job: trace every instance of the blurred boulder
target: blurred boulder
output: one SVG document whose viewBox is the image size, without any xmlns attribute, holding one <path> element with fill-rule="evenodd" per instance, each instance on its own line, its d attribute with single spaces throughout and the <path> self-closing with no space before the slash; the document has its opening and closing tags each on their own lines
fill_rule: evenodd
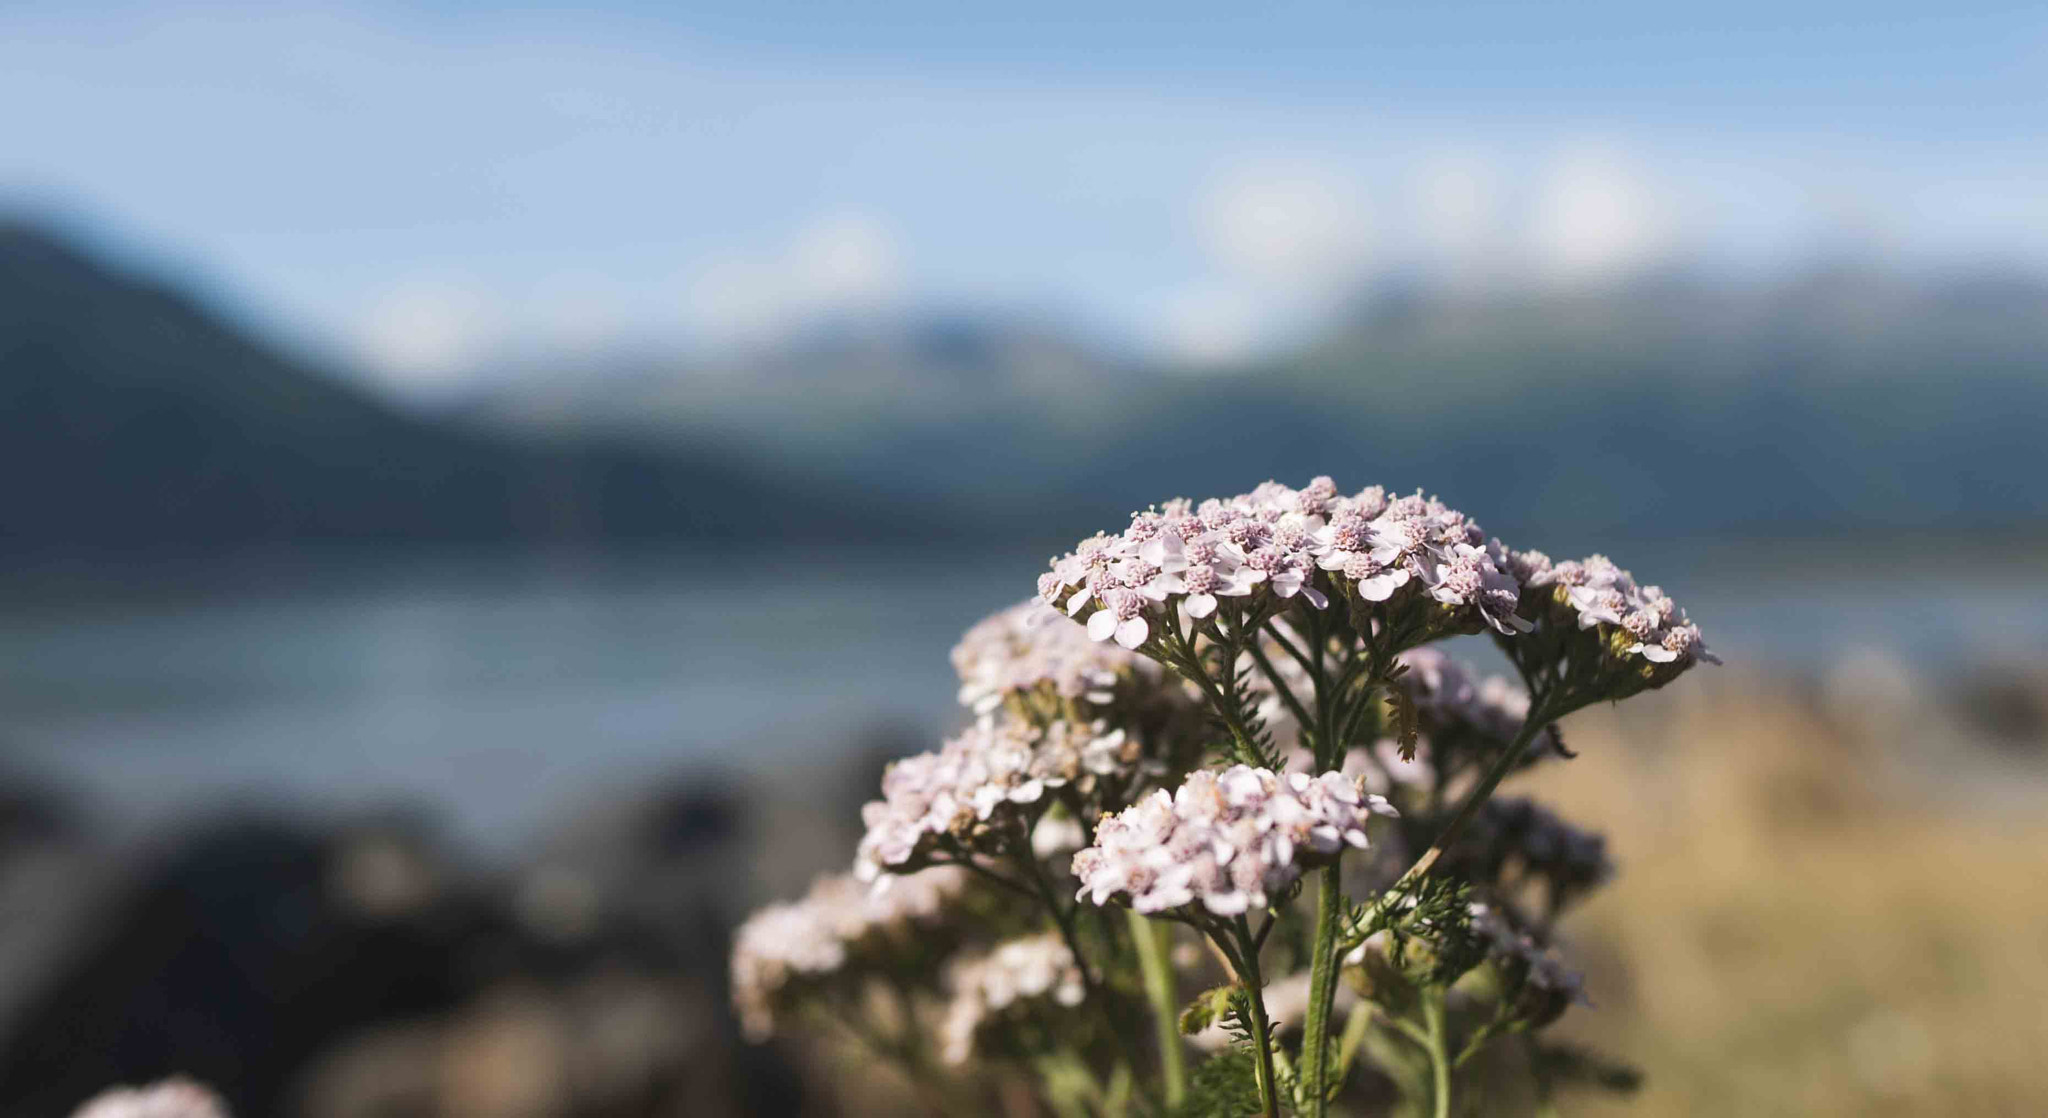
<svg viewBox="0 0 2048 1118">
<path fill-rule="evenodd" d="M 435 858 L 423 837 L 409 834 L 329 832 L 274 819 L 242 818 L 214 822 L 106 868 L 104 879 L 76 882 L 60 936 L 42 941 L 36 958 L 15 961 L 24 988 L 11 1010 L 0 1055 L 0 1112 L 23 1118 L 64 1114 L 105 1085 L 186 1073 L 218 1085 L 237 1113 L 278 1115 L 291 1073 L 337 1032 L 377 1019 L 445 1009 L 485 978 L 476 968 L 478 943 L 510 932 L 476 894 L 444 889 L 414 894 L 394 908 L 390 883 L 363 894 L 362 872 L 347 869 L 364 842 L 388 844 L 379 859 Z"/>
<path fill-rule="evenodd" d="M 824 1097 L 780 1047 L 743 1044 L 730 1015 L 726 970 L 731 926 L 757 901 L 768 861 L 837 858 L 846 848 L 845 823 L 806 803 L 779 804 L 765 821 L 740 783 L 701 775 L 638 783 L 571 816 L 524 864 L 488 874 L 466 864 L 424 820 L 398 812 L 331 824 L 259 814 L 220 818 L 128 851 L 94 850 L 52 805 L 0 814 L 0 967 L 0 1113 L 10 1118 L 59 1118 L 109 1086 L 185 1074 L 215 1085 L 235 1114 L 316 1118 L 613 1118 L 818 1114 Z"/>
</svg>

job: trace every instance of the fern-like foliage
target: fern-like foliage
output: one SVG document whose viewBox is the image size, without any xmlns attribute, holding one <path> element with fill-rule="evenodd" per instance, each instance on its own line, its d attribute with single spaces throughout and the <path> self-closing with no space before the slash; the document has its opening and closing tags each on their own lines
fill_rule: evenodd
<svg viewBox="0 0 2048 1118">
<path fill-rule="evenodd" d="M 1180 1029 L 1187 1036 L 1217 1024 L 1231 1037 L 1229 1046 L 1198 1065 L 1191 1075 L 1188 1094 L 1182 1106 L 1170 1112 L 1173 1118 L 1240 1118 L 1261 1113 L 1262 1105 L 1258 1082 L 1258 1056 L 1249 1022 L 1250 1004 L 1244 988 L 1235 984 L 1216 987 L 1197 996 L 1181 1014 Z M 1292 1083 L 1280 1083 L 1283 1098 L 1292 1091 Z"/>
<path fill-rule="evenodd" d="M 1243 763 L 1276 771 L 1284 767 L 1279 751 L 1263 718 L 1259 713 L 1255 687 L 1250 677 L 1253 669 L 1241 666 L 1227 648 L 1219 648 L 1217 654 L 1219 659 L 1218 672 L 1222 695 L 1240 724 L 1245 728 L 1250 740 L 1247 744 L 1250 756 L 1240 757 Z"/>
<path fill-rule="evenodd" d="M 1190 1077 L 1188 1094 L 1182 1106 L 1172 1112 L 1174 1118 L 1244 1118 L 1262 1111 L 1257 1081 L 1256 1059 L 1250 1048 L 1233 1046 L 1212 1056 L 1195 1067 Z"/>
</svg>

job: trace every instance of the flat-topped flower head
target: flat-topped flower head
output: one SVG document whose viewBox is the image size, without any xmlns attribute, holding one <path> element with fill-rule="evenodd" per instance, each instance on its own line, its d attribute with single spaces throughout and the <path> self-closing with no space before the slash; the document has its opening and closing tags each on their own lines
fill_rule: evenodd
<svg viewBox="0 0 2048 1118">
<path fill-rule="evenodd" d="M 1095 642 L 1040 601 L 1028 601 L 997 613 L 970 628 L 950 655 L 961 684 L 958 700 L 977 714 L 988 714 L 1011 699 L 1049 699 L 1059 703 L 1077 703 L 1092 711 L 1116 703 L 1120 688 L 1153 693 L 1165 687 L 1163 671 L 1156 662 L 1109 643 Z"/>
<path fill-rule="evenodd" d="M 798 901 L 768 905 L 750 916 L 735 932 L 730 969 L 734 1007 L 748 1036 L 759 1041 L 773 1034 L 777 1009 L 803 985 L 826 980 L 846 969 L 850 960 L 875 953 L 884 946 L 878 939 L 901 938 L 911 926 L 932 924 L 941 919 L 949 903 L 968 886 L 970 871 L 957 867 L 938 867 L 894 881 L 892 888 L 876 891 L 844 874 L 822 876 Z"/>
<path fill-rule="evenodd" d="M 1397 814 L 1383 798 L 1364 794 L 1354 780 L 1339 773 L 1285 773 L 1239 765 L 1223 771 L 1197 770 L 1172 796 L 1161 790 L 1122 813 L 1101 820 L 1094 844 L 1075 854 L 1073 869 L 1082 886 L 1079 895 L 1099 905 L 1120 897 L 1141 913 L 1199 909 L 1218 916 L 1234 916 L 1265 906 L 1273 895 L 1293 883 L 1304 868 L 1335 859 L 1348 847 L 1367 847 L 1366 825 L 1371 816 Z"/>
<path fill-rule="evenodd" d="M 180 1077 L 170 1079 L 144 1087 L 118 1087 L 107 1090 L 89 1100 L 74 1113 L 73 1118 L 228 1118 L 229 1111 L 219 1095 L 195 1082 Z"/>
<path fill-rule="evenodd" d="M 975 851 L 1013 831 L 1009 822 L 1032 823 L 1048 802 L 1049 793 L 1087 775 L 1128 774 L 1139 760 L 1138 743 L 1122 729 L 1057 721 L 1039 727 L 1011 717 L 985 717 L 934 751 L 893 762 L 883 777 L 881 798 L 863 806 L 864 835 L 856 853 L 855 874 L 870 882 L 886 873 L 918 868 L 938 846 L 948 843 Z"/>
<path fill-rule="evenodd" d="M 1706 647 L 1696 626 L 1658 586 L 1639 584 L 1635 578 L 1603 555 L 1552 564 L 1546 556 L 1534 552 L 1511 554 L 1508 565 L 1527 572 L 1520 613 L 1546 630 L 1542 644 L 1554 648 L 1556 656 L 1573 661 L 1573 672 L 1600 677 L 1590 685 L 1605 689 L 1595 698 L 1622 698 L 1648 688 L 1662 687 L 1698 662 L 1721 663 Z M 1574 631 L 1585 635 L 1573 640 Z"/>
<path fill-rule="evenodd" d="M 1039 581 L 1039 597 L 1087 623 L 1089 637 L 1158 655 L 1182 623 L 1200 630 L 1227 601 L 1260 618 L 1287 609 L 1327 610 L 1335 597 L 1350 603 L 1355 625 L 1384 628 L 1401 648 L 1456 632 L 1516 632 L 1527 624 L 1515 615 L 1522 589 L 1514 574 L 1502 566 L 1508 550 L 1488 541 L 1467 516 L 1422 493 L 1390 500 L 1379 486 L 1346 498 L 1329 477 L 1318 477 L 1299 490 L 1269 481 L 1235 497 L 1176 501 L 1134 515 L 1129 527 L 1117 535 L 1097 534 L 1055 560 Z"/>
<path fill-rule="evenodd" d="M 941 1056 L 948 1064 L 964 1064 L 973 1054 L 977 1035 L 1010 1017 L 1048 1006 L 1075 1007 L 1083 1002 L 1086 988 L 1077 960 L 1056 931 L 1006 941 L 986 953 L 958 961 L 951 967 L 949 983 L 953 993 L 940 1028 Z"/>
</svg>

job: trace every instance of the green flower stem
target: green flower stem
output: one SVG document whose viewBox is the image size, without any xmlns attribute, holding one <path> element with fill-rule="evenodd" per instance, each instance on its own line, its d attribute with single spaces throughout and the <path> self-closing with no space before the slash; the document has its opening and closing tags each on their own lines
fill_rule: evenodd
<svg viewBox="0 0 2048 1118">
<path fill-rule="evenodd" d="M 1330 1018 L 1334 1008 L 1337 942 L 1341 915 L 1345 907 L 1341 889 L 1339 864 L 1333 861 L 1319 872 L 1319 890 L 1309 998 L 1302 1056 L 1309 1111 L 1313 1118 L 1326 1116 L 1329 1091 L 1330 1053 L 1327 1041 Z"/>
<path fill-rule="evenodd" d="M 1260 976 L 1256 943 L 1245 918 L 1239 915 L 1233 926 L 1209 926 L 1210 937 L 1236 972 L 1251 1012 L 1249 1025 L 1255 1050 L 1255 1066 L 1263 1114 L 1268 1118 L 1279 1118 L 1280 1113 L 1270 1025 L 1263 1002 L 1263 983 Z"/>
<path fill-rule="evenodd" d="M 1340 1083 L 1346 1080 L 1359 1050 L 1366 1039 L 1372 1022 L 1373 1014 L 1370 1006 L 1362 1004 L 1356 1006 L 1347 1018 L 1344 1030 L 1340 1037 L 1335 1073 Z"/>
<path fill-rule="evenodd" d="M 837 1023 L 882 1061 L 894 1065 L 918 1100 L 922 1109 L 935 1116 L 958 1112 L 951 1084 L 931 1066 L 917 1042 L 913 1017 L 907 1017 L 903 1036 L 889 1037 L 868 1023 L 860 1009 L 849 1007 L 834 1011 L 819 1011 L 821 1017 Z"/>
<path fill-rule="evenodd" d="M 1103 1098 L 1103 1090 L 1088 1067 L 1071 1052 L 1060 1051 L 1036 1058 L 1031 1063 L 1041 1082 L 1045 1101 L 1059 1118 L 1089 1118 L 1096 1113 Z M 1099 1105 L 1091 1108 L 1091 1102 Z"/>
<path fill-rule="evenodd" d="M 1272 684 L 1277 693 L 1303 727 L 1313 727 L 1316 722 L 1292 691 L 1255 639 L 1247 642 L 1246 648 Z"/>
<path fill-rule="evenodd" d="M 1212 711 L 1222 719 L 1232 735 L 1241 759 L 1248 764 L 1259 765 L 1259 750 L 1250 728 L 1240 716 L 1239 704 L 1232 701 L 1209 675 L 1194 647 L 1192 636 L 1182 633 L 1178 616 L 1172 614 L 1172 656 L 1166 662 L 1202 690 Z M 1226 646 L 1226 654 L 1234 662 L 1235 649 Z"/>
<path fill-rule="evenodd" d="M 1326 1118 L 1330 1091 L 1329 1023 L 1333 1012 L 1337 972 L 1336 959 L 1342 916 L 1348 907 L 1343 896 L 1339 861 L 1334 859 L 1319 872 L 1318 904 L 1311 960 L 1311 987 L 1303 1040 L 1304 1079 L 1312 1118 Z M 1347 683 L 1331 680 L 1326 672 L 1322 626 L 1313 616 L 1315 646 L 1313 662 L 1307 664 L 1314 683 L 1317 717 L 1313 724 L 1313 744 L 1318 770 L 1341 768 L 1345 741 L 1336 734 L 1339 722 L 1348 722 L 1348 713 L 1340 708 Z M 1357 701 L 1361 706 L 1370 701 L 1370 684 Z"/>
<path fill-rule="evenodd" d="M 1128 1068 L 1137 1066 L 1124 1023 L 1119 1017 L 1099 977 L 1090 966 L 1079 938 L 1077 925 L 1078 905 L 1064 906 L 1060 903 L 1043 868 L 1028 851 L 1029 838 L 1022 838 L 1024 853 L 1019 856 L 1027 875 L 1037 889 L 1040 901 L 1050 913 L 1080 973 L 1084 989 L 1084 1004 L 1094 1007 L 1101 1017 L 1119 1058 Z"/>
<path fill-rule="evenodd" d="M 1427 1041 L 1425 1046 L 1429 1054 L 1433 1079 L 1433 1113 L 1436 1118 L 1449 1118 L 1451 1111 L 1450 1073 L 1451 1069 L 1447 1048 L 1445 1013 L 1445 993 L 1441 990 L 1426 992 L 1422 1003 Z"/>
<path fill-rule="evenodd" d="M 1542 703 L 1533 709 L 1513 740 L 1494 762 L 1478 784 L 1467 796 L 1457 813 L 1439 834 L 1435 841 L 1382 896 L 1379 903 L 1383 912 L 1427 875 L 1515 765 L 1537 733 L 1553 719 Z"/>
<path fill-rule="evenodd" d="M 1089 1000 L 1096 1000 L 1098 985 L 1078 938 L 1074 908 L 1061 905 L 1043 870 L 1029 852 L 1028 835 L 1022 839 L 1024 852 L 1018 856 L 1037 891 L 1038 898 L 1052 917 L 1081 974 L 1084 989 Z"/>
<path fill-rule="evenodd" d="M 1134 910 L 1127 910 L 1132 939 L 1137 947 L 1145 988 L 1151 1004 L 1164 1084 L 1165 1100 L 1169 1108 L 1176 1109 L 1185 1101 L 1187 1087 L 1185 1053 L 1178 1025 L 1180 1003 L 1171 959 L 1172 931 L 1170 923 L 1152 921 Z"/>
<path fill-rule="evenodd" d="M 1285 651 L 1302 666 L 1305 672 L 1313 672 L 1317 670 L 1316 665 L 1305 652 L 1286 636 L 1282 630 L 1276 627 L 1267 627 L 1263 630 Z"/>
<path fill-rule="evenodd" d="M 1240 977 L 1245 987 L 1252 1014 L 1251 1024 L 1257 1055 L 1262 1102 L 1267 1118 L 1280 1118 L 1280 1108 L 1273 1056 L 1274 1041 L 1263 1000 L 1263 983 L 1260 972 L 1257 946 L 1244 916 L 1238 916 L 1236 926 L 1240 944 L 1242 969 Z"/>
</svg>

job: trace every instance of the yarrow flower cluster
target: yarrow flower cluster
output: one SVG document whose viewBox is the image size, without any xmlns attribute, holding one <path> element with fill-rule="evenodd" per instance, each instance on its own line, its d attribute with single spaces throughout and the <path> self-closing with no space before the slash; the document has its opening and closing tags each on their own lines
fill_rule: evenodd
<svg viewBox="0 0 2048 1118">
<path fill-rule="evenodd" d="M 1331 604 L 1325 586 L 1357 604 L 1386 603 L 1399 597 L 1420 597 L 1454 611 L 1467 611 L 1500 632 L 1518 631 L 1528 624 L 1515 615 L 1521 587 L 1502 567 L 1508 552 L 1463 514 L 1419 493 L 1390 500 L 1379 486 L 1344 497 L 1329 477 L 1318 477 L 1299 491 L 1271 481 L 1236 497 L 1191 502 L 1181 498 L 1135 515 L 1122 534 L 1093 536 L 1054 562 L 1038 584 L 1040 599 L 1086 621 L 1088 636 L 1136 650 L 1155 637 L 1156 627 L 1175 610 L 1197 624 L 1215 614 L 1223 600 L 1238 599 L 1253 607 L 1300 602 L 1320 611 Z"/>
<path fill-rule="evenodd" d="M 777 997 L 795 981 L 823 979 L 839 971 L 873 937 L 904 934 L 913 925 L 938 921 L 948 903 L 968 886 L 968 871 L 957 867 L 937 867 L 892 881 L 890 889 L 876 890 L 843 874 L 820 877 L 800 901 L 765 906 L 740 925 L 735 935 L 730 964 L 733 1005 L 747 1035 L 758 1040 L 774 1034 Z"/>
<path fill-rule="evenodd" d="M 107 1090 L 82 1105 L 72 1118 L 228 1118 L 227 1108 L 219 1096 L 212 1091 L 188 1079 L 172 1078 L 144 1088 L 118 1087 Z"/>
<path fill-rule="evenodd" d="M 1529 572 L 1527 580 L 1530 587 L 1551 589 L 1553 603 L 1571 612 L 1581 630 L 1603 625 L 1613 632 L 1612 647 L 1622 657 L 1637 657 L 1654 664 L 1688 665 L 1697 660 L 1721 663 L 1704 645 L 1699 629 L 1660 587 L 1639 585 L 1631 574 L 1602 555 L 1552 565 L 1539 551 L 1518 556 L 1517 563 Z"/>
<path fill-rule="evenodd" d="M 1410 1110 L 1458 1113 L 1452 1090 L 1466 1057 L 1510 1035 L 1537 1068 L 1549 1057 L 1536 1034 L 1584 994 L 1546 945 L 1559 914 L 1613 873 L 1605 842 L 1526 800 L 1493 798 L 1503 782 L 1541 758 L 1568 758 L 1555 722 L 1576 710 L 1664 685 L 1710 655 L 1682 609 L 1602 557 L 1556 564 L 1537 551 L 1513 551 L 1436 498 L 1366 489 L 1347 495 L 1321 476 L 1298 490 L 1269 481 L 1233 498 L 1167 501 L 1053 559 L 1034 600 L 999 612 L 967 632 L 951 655 L 973 723 L 936 749 L 891 764 L 864 820 L 851 874 L 821 879 L 800 902 L 765 908 L 739 930 L 732 957 L 734 1003 L 750 1036 L 766 1036 L 795 1007 L 839 1016 L 879 1054 L 902 1060 L 935 1106 L 987 1107 L 992 1092 L 948 1090 L 939 1064 L 1037 1080 L 1039 1108 L 1053 1112 L 1244 1113 L 1255 1093 L 1259 1112 L 1324 1118 L 1343 1093 L 1354 1055 L 1394 1082 Z M 1428 646 L 1449 637 L 1489 632 L 1520 680 L 1484 675 Z M 1201 965 L 1192 936 L 1206 937 L 1234 980 L 1186 1004 L 1182 969 Z M 1187 1074 L 1182 1033 L 1208 1027 L 1244 1046 Z M 1341 1045 L 1330 1026 L 1345 985 L 1372 1004 L 1352 1016 Z M 1375 1061 L 1373 1035 L 1399 1049 L 1418 1042 L 1427 1060 Z M 1130 1025 L 1148 1017 L 1157 1034 L 1150 1045 L 1129 1044 Z M 1124 922 L 1085 908 L 1127 905 Z"/>
<path fill-rule="evenodd" d="M 1086 986 L 1076 958 L 1056 931 L 1006 941 L 988 952 L 956 961 L 951 970 L 952 995 L 940 1030 L 941 1056 L 948 1064 L 962 1064 L 972 1056 L 976 1034 L 990 1022 L 1015 1006 L 1043 999 L 1064 1008 L 1082 1004 Z"/>
<path fill-rule="evenodd" d="M 1132 766 L 1139 758 L 1138 744 L 1123 730 L 1055 722 L 1041 728 L 1015 720 L 984 717 L 937 750 L 892 763 L 882 780 L 882 799 L 864 805 L 863 822 L 867 829 L 856 852 L 856 875 L 870 882 L 887 870 L 910 865 L 944 839 L 970 847 L 991 827 L 1008 823 L 1007 813 L 1038 807 L 1050 791 L 1086 776 L 1111 774 Z"/>
<path fill-rule="evenodd" d="M 1172 796 L 1161 790 L 1120 814 L 1105 818 L 1098 827 L 1095 844 L 1075 854 L 1072 870 L 1082 885 L 1079 895 L 1098 905 L 1121 896 L 1139 913 L 1167 912 L 1197 903 L 1214 916 L 1235 916 L 1267 905 L 1270 897 L 1294 883 L 1304 867 L 1334 857 L 1346 847 L 1368 847 L 1366 824 L 1372 814 L 1397 815 L 1385 798 L 1362 793 L 1355 781 L 1339 773 L 1285 773 L 1237 765 L 1223 772 L 1196 771 Z"/>
<path fill-rule="evenodd" d="M 1119 685 L 1132 679 L 1147 689 L 1159 686 L 1163 672 L 1158 663 L 1115 646 L 1096 642 L 1035 599 L 995 614 L 969 629 L 950 655 L 961 682 L 959 701 L 977 714 L 989 714 L 1011 697 L 1045 694 L 1060 700 L 1105 707 L 1116 700 Z"/>
</svg>

